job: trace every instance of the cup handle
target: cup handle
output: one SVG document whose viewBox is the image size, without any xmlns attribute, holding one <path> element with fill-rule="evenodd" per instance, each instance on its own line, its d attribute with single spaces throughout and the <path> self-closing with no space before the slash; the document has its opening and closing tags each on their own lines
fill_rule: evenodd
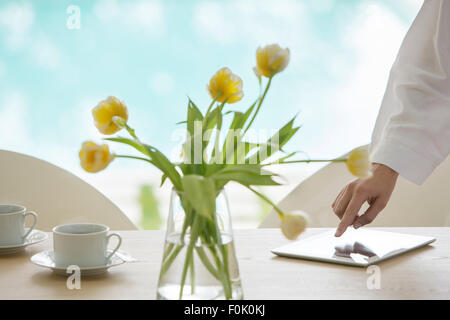
<svg viewBox="0 0 450 320">
<path fill-rule="evenodd" d="M 31 211 L 28 211 L 24 213 L 24 217 L 27 217 L 25 216 L 30 215 L 34 217 L 34 221 L 32 225 L 29 229 L 27 233 L 23 236 L 23 240 L 25 240 L 31 232 L 32 232 L 36 225 L 37 221 L 37 214 L 35 212 Z"/>
<path fill-rule="evenodd" d="M 106 261 L 109 261 L 111 257 L 115 254 L 121 245 L 122 241 L 122 240 L 121 236 L 115 233 L 112 233 L 107 236 L 107 243 L 109 243 L 109 239 L 113 236 L 116 236 L 118 240 L 118 243 L 115 249 L 114 249 L 112 253 L 107 256 Z"/>
</svg>

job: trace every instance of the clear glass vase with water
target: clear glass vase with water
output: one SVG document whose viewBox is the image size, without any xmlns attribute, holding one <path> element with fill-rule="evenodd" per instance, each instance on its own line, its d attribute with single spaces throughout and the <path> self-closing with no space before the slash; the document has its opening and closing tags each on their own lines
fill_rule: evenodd
<svg viewBox="0 0 450 320">
<path fill-rule="evenodd" d="M 183 193 L 173 190 L 172 194 L 166 234 L 164 250 L 159 279 L 157 293 L 157 299 L 215 300 L 230 299 L 243 299 L 243 293 L 239 274 L 239 270 L 235 252 L 231 222 L 226 194 L 222 189 L 217 196 L 214 210 L 209 215 L 201 214 L 192 208 L 186 200 Z"/>
</svg>

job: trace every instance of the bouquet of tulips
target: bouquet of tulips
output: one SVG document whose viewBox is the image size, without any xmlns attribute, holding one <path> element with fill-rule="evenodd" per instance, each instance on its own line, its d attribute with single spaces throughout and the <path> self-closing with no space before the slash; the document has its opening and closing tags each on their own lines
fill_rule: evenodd
<svg viewBox="0 0 450 320">
<path fill-rule="evenodd" d="M 118 98 L 110 97 L 100 102 L 92 111 L 95 125 L 102 134 L 111 135 L 123 129 L 128 133 L 129 137 L 109 137 L 104 140 L 128 145 L 141 154 L 141 156 L 112 154 L 107 144 L 99 145 L 90 141 L 83 144 L 79 156 L 83 168 L 89 172 L 97 172 L 106 168 L 114 158 L 127 158 L 147 162 L 160 170 L 162 174 L 161 185 L 168 179 L 176 191 L 183 193 L 182 205 L 187 215 L 183 225 L 183 232 L 190 234 L 190 243 L 194 244 L 198 240 L 217 242 L 219 235 L 215 226 L 215 200 L 220 191 L 231 181 L 237 182 L 273 206 L 281 220 L 281 230 L 288 239 L 295 239 L 306 228 L 306 218 L 300 213 L 285 213 L 267 197 L 254 187 L 280 184 L 276 180 L 277 174 L 266 169 L 272 165 L 322 161 L 345 162 L 352 173 L 359 177 L 370 177 L 370 162 L 367 148 L 356 148 L 346 159 L 316 160 L 307 159 L 293 160 L 297 152 L 285 153 L 284 147 L 299 129 L 294 123 L 295 117 L 290 120 L 266 141 L 249 141 L 246 135 L 260 112 L 272 82 L 277 75 L 287 67 L 290 57 L 290 51 L 276 44 L 258 48 L 254 70 L 261 88 L 260 93 L 249 107 L 242 112 L 229 110 L 228 106 L 241 100 L 243 96 L 243 83 L 240 77 L 227 68 L 219 69 L 209 81 L 207 88 L 212 100 L 204 112 L 190 98 L 187 105 L 186 130 L 186 138 L 183 145 L 182 160 L 173 163 L 154 146 L 142 142 L 128 121 L 128 111 L 126 105 Z M 229 281 L 226 274 L 221 278 L 226 294 L 229 289 Z M 216 268 L 210 272 L 226 269 L 220 263 L 220 259 L 215 260 L 219 262 Z M 172 249 L 164 255 L 166 259 L 175 253 Z M 189 267 L 191 261 L 186 261 L 183 277 Z M 216 258 L 220 256 L 220 249 L 213 253 Z M 211 262 L 204 261 L 209 267 Z"/>
</svg>

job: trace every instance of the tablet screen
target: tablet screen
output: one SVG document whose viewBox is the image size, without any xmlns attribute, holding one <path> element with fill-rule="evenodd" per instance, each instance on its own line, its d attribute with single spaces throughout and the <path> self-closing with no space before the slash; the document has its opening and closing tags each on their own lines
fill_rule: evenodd
<svg viewBox="0 0 450 320">
<path fill-rule="evenodd" d="M 433 242 L 436 238 L 390 232 L 372 230 L 365 228 L 361 228 L 357 230 L 350 228 L 340 237 L 334 237 L 335 230 L 328 231 L 272 250 L 273 253 L 282 256 L 322 261 L 359 266 L 366 266 L 396 255 L 400 254 Z"/>
</svg>

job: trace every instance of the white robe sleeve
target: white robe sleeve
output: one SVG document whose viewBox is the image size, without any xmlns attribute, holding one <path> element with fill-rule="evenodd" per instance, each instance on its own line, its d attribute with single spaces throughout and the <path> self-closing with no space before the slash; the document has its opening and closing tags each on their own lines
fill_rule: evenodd
<svg viewBox="0 0 450 320">
<path fill-rule="evenodd" d="M 392 67 L 387 87 L 372 136 L 371 153 L 373 162 L 384 164 L 396 171 L 405 178 L 417 184 L 422 184 L 438 165 L 446 159 L 450 152 L 450 0 L 426 0 L 404 39 L 395 62 Z"/>
</svg>

